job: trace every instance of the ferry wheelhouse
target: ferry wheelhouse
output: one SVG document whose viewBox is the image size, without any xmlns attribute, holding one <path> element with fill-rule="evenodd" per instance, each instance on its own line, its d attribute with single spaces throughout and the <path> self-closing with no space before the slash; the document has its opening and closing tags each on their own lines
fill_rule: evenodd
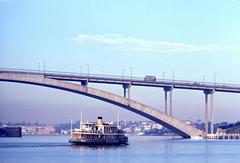
<svg viewBox="0 0 240 163">
<path fill-rule="evenodd" d="M 124 132 L 116 127 L 118 126 L 112 123 L 105 123 L 102 121 L 102 117 L 98 117 L 97 123 L 81 123 L 80 125 L 80 129 L 75 129 L 72 131 L 71 132 L 71 136 L 69 140 L 69 142 L 73 144 L 86 145 L 102 145 L 121 144 L 127 144 L 128 140 L 128 138 L 124 133 Z"/>
</svg>

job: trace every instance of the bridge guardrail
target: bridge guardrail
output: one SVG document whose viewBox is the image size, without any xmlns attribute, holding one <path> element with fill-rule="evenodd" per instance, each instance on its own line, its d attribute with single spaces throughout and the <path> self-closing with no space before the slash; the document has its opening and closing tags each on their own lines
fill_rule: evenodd
<svg viewBox="0 0 240 163">
<path fill-rule="evenodd" d="M 39 74 L 44 75 L 64 75 L 70 77 L 77 77 L 96 78 L 112 78 L 116 80 L 132 81 L 136 81 L 150 83 L 165 83 L 171 85 L 171 84 L 176 85 L 189 85 L 202 87 L 217 88 L 221 87 L 240 89 L 240 84 L 219 83 L 208 82 L 196 81 L 181 80 L 165 79 L 161 79 L 157 78 L 156 81 L 144 81 L 144 77 L 137 77 L 125 76 L 115 75 L 97 74 L 69 72 L 55 71 L 43 70 L 25 69 L 5 68 L 0 68 L 0 71 L 10 72 L 23 73 Z"/>
</svg>

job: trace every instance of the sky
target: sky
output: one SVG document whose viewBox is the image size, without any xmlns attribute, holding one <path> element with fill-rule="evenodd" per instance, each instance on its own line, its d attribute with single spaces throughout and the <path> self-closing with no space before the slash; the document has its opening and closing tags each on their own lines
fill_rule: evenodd
<svg viewBox="0 0 240 163">
<path fill-rule="evenodd" d="M 240 0 L 204 0 L 200 1 L 182 0 L 124 0 L 120 1 L 102 0 L 96 1 L 90 0 L 86 1 L 80 0 L 64 0 L 60 1 L 54 0 L 0 0 L 0 68 L 38 69 L 38 64 L 42 71 L 44 61 L 46 70 L 70 72 L 87 72 L 88 64 L 90 74 L 105 74 L 130 76 L 130 68 L 133 76 L 142 77 L 146 75 L 153 75 L 159 78 L 167 78 L 172 79 L 174 71 L 174 79 L 181 80 L 202 81 L 213 82 L 215 73 L 217 83 L 223 83 L 240 84 L 239 66 L 240 60 Z M 6 122 L 10 121 L 14 122 L 19 121 L 57 123 L 69 121 L 70 119 L 79 120 L 81 109 L 83 113 L 83 120 L 95 120 L 98 115 L 102 115 L 106 120 L 116 120 L 118 109 L 120 113 L 120 120 L 145 120 L 144 118 L 135 114 L 107 103 L 79 95 L 54 89 L 22 84 L 0 82 L 0 120 Z M 195 121 L 204 117 L 204 94 L 200 91 L 178 90 L 174 88 L 173 97 L 173 115 L 179 119 Z M 239 120 L 240 98 L 239 94 L 216 92 L 214 98 L 214 118 L 216 122 L 226 121 L 235 122 Z M 131 91 L 133 99 L 164 111 L 164 96 L 162 88 L 154 88 L 132 87 Z M 112 85 L 90 84 L 90 86 L 109 91 L 121 95 L 123 91 L 121 86 Z"/>
</svg>

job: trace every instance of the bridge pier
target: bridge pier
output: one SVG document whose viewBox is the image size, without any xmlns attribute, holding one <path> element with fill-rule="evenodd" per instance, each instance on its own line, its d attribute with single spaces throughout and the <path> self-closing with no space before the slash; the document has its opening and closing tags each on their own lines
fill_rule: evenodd
<svg viewBox="0 0 240 163">
<path fill-rule="evenodd" d="M 170 92 L 170 116 L 172 116 L 172 90 L 174 89 L 171 89 Z"/>
<path fill-rule="evenodd" d="M 211 134 L 213 134 L 214 130 L 214 124 L 213 111 L 213 104 L 214 96 L 214 92 L 212 92 L 211 95 L 211 114 L 210 112 L 211 116 L 210 114 L 211 118 Z"/>
<path fill-rule="evenodd" d="M 125 83 L 123 84 L 124 94 L 124 98 L 126 98 L 130 99 L 130 91 L 131 83 Z M 128 91 L 128 97 L 126 97 L 127 93 Z"/>
<path fill-rule="evenodd" d="M 165 96 L 165 114 L 167 114 L 167 91 L 164 90 Z"/>
<path fill-rule="evenodd" d="M 207 135 L 209 133 L 208 126 L 209 121 L 208 116 L 209 112 L 208 114 L 208 96 L 210 93 L 211 97 L 211 104 L 210 111 L 211 121 L 210 130 L 212 134 L 213 132 L 213 98 L 214 90 L 212 89 L 206 89 L 205 91 L 204 89 L 205 99 L 205 134 Z"/>
<path fill-rule="evenodd" d="M 168 114 L 168 107 L 167 102 L 168 104 L 168 98 L 167 100 L 168 96 L 167 97 L 168 93 L 169 91 L 170 93 L 169 94 L 170 98 L 169 103 L 170 103 L 170 107 L 169 111 L 170 109 L 169 115 L 172 116 L 172 93 L 173 87 L 171 86 L 166 86 L 164 87 L 163 87 L 165 94 L 165 114 Z"/>
<path fill-rule="evenodd" d="M 127 92 L 126 88 L 124 88 L 124 98 L 126 98 L 126 94 Z"/>
<path fill-rule="evenodd" d="M 130 86 L 128 89 L 128 99 L 130 99 Z"/>
</svg>

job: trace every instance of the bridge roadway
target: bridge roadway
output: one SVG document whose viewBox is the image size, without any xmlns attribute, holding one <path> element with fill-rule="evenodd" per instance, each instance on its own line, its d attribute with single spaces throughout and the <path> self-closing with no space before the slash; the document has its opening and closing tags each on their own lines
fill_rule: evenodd
<svg viewBox="0 0 240 163">
<path fill-rule="evenodd" d="M 164 113 L 159 110 L 149 106 L 142 104 L 138 102 L 112 93 L 82 85 L 75 83 L 63 81 L 58 80 L 49 78 L 49 75 L 54 75 L 45 73 L 44 74 L 24 72 L 12 72 L 0 71 L 0 81 L 12 82 L 29 84 L 42 86 L 47 87 L 64 90 L 94 98 L 100 100 L 116 105 L 143 116 L 160 124 L 178 134 L 184 138 L 202 137 L 206 137 L 206 133 L 184 122 Z"/>
<path fill-rule="evenodd" d="M 156 87 L 169 87 L 179 89 L 201 90 L 204 91 L 209 90 L 213 90 L 216 92 L 223 92 L 240 93 L 240 85 L 236 84 L 216 83 L 204 82 L 194 81 L 172 80 L 167 79 L 163 80 L 164 79 L 158 79 L 155 81 L 147 81 L 142 78 L 122 76 L 105 75 L 80 73 L 56 72 L 58 71 L 40 71 L 30 70 L 8 69 L 0 69 L 0 73 L 7 72 L 26 74 L 33 74 L 44 75 L 46 79 L 47 78 L 59 80 L 70 81 L 82 82 L 84 84 L 82 85 L 89 83 L 95 83 L 116 84 L 121 85 L 128 84 L 131 86 L 135 86 Z"/>
</svg>

